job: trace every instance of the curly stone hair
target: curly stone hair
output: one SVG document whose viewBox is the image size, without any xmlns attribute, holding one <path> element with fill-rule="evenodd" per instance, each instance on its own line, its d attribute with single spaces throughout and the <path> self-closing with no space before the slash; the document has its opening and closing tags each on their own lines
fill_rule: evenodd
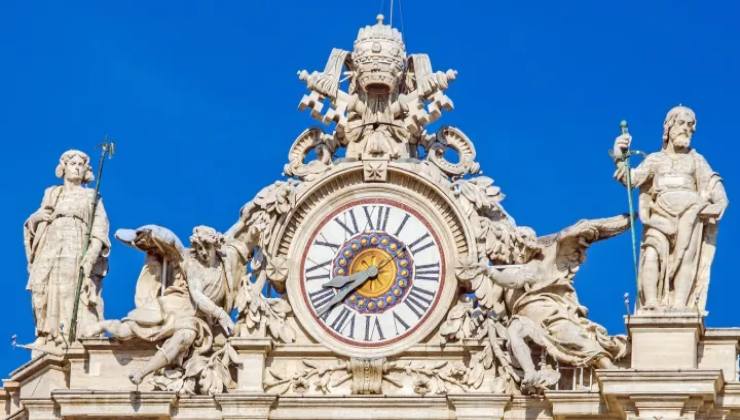
<svg viewBox="0 0 740 420">
<path fill-rule="evenodd" d="M 89 156 L 85 153 L 78 150 L 73 149 L 65 152 L 60 156 L 59 162 L 55 170 L 56 177 L 63 179 L 66 165 L 73 157 L 80 157 L 84 161 L 85 169 L 85 173 L 81 183 L 86 184 L 92 182 L 95 178 L 90 162 Z"/>
<path fill-rule="evenodd" d="M 218 249 L 223 242 L 224 242 L 224 238 L 222 234 L 210 227 L 201 225 L 193 228 L 193 233 L 189 239 L 191 243 L 195 243 L 206 244 L 214 246 Z"/>
</svg>

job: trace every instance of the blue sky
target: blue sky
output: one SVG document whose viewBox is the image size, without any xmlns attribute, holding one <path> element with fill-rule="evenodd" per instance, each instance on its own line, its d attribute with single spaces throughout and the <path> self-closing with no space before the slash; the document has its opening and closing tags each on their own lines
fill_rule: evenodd
<svg viewBox="0 0 740 420">
<path fill-rule="evenodd" d="M 246 2 L 163 1 L 159 2 L 31 2 L 10 0 L 0 4 L 0 131 L 6 176 L 0 178 L 4 199 L 0 211 L 4 279 L 2 303 L 8 320 L 0 324 L 0 373 L 5 375 L 30 357 L 26 351 L 9 346 L 12 333 L 22 342 L 33 341 L 33 325 L 22 240 L 22 222 L 40 203 L 44 188 L 57 182 L 53 171 L 61 151 L 77 147 L 92 154 L 104 133 L 118 139 L 118 154 L 106 167 L 103 195 L 113 229 L 151 223 L 167 225 L 185 240 L 194 225 L 207 224 L 224 231 L 237 219 L 239 208 L 263 186 L 279 178 L 293 139 L 307 126 L 315 124 L 296 108 L 304 89 L 295 71 L 322 69 L 332 47 L 350 49 L 359 27 L 373 22 L 381 1 Z M 679 102 L 694 107 L 699 119 L 694 145 L 724 178 L 731 204 L 740 194 L 738 119 L 740 88 L 740 3 L 733 1 L 592 1 L 462 2 L 406 0 L 394 14 L 394 25 L 403 30 L 408 52 L 428 52 L 436 69 L 456 68 L 460 73 L 447 92 L 457 107 L 440 122 L 458 126 L 475 142 L 482 167 L 506 193 L 505 207 L 522 225 L 532 226 L 540 235 L 554 232 L 582 218 L 614 215 L 626 210 L 626 193 L 611 177 L 614 168 L 607 155 L 622 119 L 628 119 L 636 148 L 652 152 L 659 148 L 663 115 Z M 595 319 L 614 333 L 623 332 L 623 292 L 635 293 L 628 234 L 593 246 L 575 283 L 581 299 Z M 740 325 L 736 310 L 738 288 L 733 265 L 739 249 L 740 218 L 733 203 L 722 221 L 708 304 L 710 326 Z M 104 290 L 106 317 L 121 318 L 133 305 L 134 285 L 144 256 L 115 242 Z"/>
</svg>

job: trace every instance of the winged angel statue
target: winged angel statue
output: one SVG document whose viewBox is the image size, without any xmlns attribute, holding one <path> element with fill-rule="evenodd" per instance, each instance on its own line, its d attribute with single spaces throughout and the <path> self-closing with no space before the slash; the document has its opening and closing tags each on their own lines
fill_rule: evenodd
<svg viewBox="0 0 740 420">
<path fill-rule="evenodd" d="M 476 303 L 465 297 L 452 309 L 441 329 L 444 338 L 452 341 L 469 336 L 487 336 L 486 349 L 475 357 L 478 367 L 477 375 L 483 375 L 483 370 L 495 368 L 499 376 L 507 379 L 508 389 L 519 389 L 526 394 L 540 392 L 558 382 L 559 373 L 547 365 L 537 368 L 533 350 L 539 350 L 559 363 L 571 366 L 613 368 L 614 362 L 627 354 L 627 341 L 625 336 L 609 336 L 606 329 L 587 318 L 588 310 L 579 303 L 573 284 L 574 277 L 585 258 L 586 249 L 593 243 L 616 235 L 629 228 L 629 218 L 623 215 L 602 219 L 582 220 L 554 234 L 539 237 L 529 228 L 517 226 L 499 204 L 503 196 L 489 177 L 456 181 L 455 189 L 471 218 L 477 226 L 480 260 L 464 260 L 457 269 L 458 278 L 467 282 L 475 295 Z"/>
<path fill-rule="evenodd" d="M 190 248 L 186 248 L 172 231 L 158 225 L 147 225 L 134 229 L 121 229 L 116 232 L 117 239 L 146 253 L 146 260 L 138 279 L 135 295 L 135 307 L 124 319 L 101 321 L 91 326 L 87 334 L 93 336 L 106 332 L 118 340 L 142 339 L 158 345 L 158 351 L 141 368 L 130 373 L 129 379 L 138 386 L 149 374 L 152 388 L 191 394 L 220 393 L 234 384 L 229 369 L 239 358 L 225 338 L 230 335 L 244 336 L 269 333 L 275 338 L 287 342 L 295 340 L 295 333 L 285 321 L 291 306 L 282 298 L 270 298 L 263 295 L 262 290 L 266 280 L 265 256 L 258 250 L 269 238 L 269 234 L 279 217 L 289 210 L 294 196 L 293 183 L 278 182 L 265 188 L 243 208 L 240 220 L 228 233 L 222 234 L 207 226 L 196 226 L 190 238 Z M 237 324 L 232 319 L 230 313 L 234 308 L 238 311 Z"/>
</svg>

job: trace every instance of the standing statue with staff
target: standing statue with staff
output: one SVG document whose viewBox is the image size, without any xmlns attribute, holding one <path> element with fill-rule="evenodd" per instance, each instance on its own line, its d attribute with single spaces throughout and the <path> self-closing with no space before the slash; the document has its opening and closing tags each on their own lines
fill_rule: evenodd
<svg viewBox="0 0 740 420">
<path fill-rule="evenodd" d="M 679 105 L 669 110 L 664 122 L 662 150 L 648 155 L 636 168 L 630 168 L 627 159 L 632 138 L 626 130 L 614 140 L 613 154 L 617 167 L 614 177 L 629 188 L 639 188 L 638 216 L 643 226 L 638 273 L 638 292 L 637 311 L 653 310 L 666 311 L 697 311 L 704 314 L 711 266 L 716 246 L 717 225 L 727 206 L 728 202 L 721 178 L 712 169 L 703 157 L 691 147 L 691 141 L 696 128 L 696 115 L 690 108 Z"/>
<path fill-rule="evenodd" d="M 64 327 L 72 329 L 78 323 L 82 326 L 96 322 L 103 318 L 103 303 L 101 295 L 101 282 L 107 271 L 107 258 L 110 250 L 109 233 L 109 222 L 97 186 L 95 189 L 86 187 L 94 178 L 89 156 L 78 150 L 68 150 L 62 154 L 55 172 L 56 176 L 63 179 L 63 184 L 47 188 L 39 208 L 24 223 L 24 239 L 29 275 L 27 286 L 32 295 L 32 303 L 36 326 L 36 340 L 31 348 L 35 351 L 49 351 L 69 343 Z M 110 154 L 112 150 L 104 149 L 102 157 Z"/>
</svg>

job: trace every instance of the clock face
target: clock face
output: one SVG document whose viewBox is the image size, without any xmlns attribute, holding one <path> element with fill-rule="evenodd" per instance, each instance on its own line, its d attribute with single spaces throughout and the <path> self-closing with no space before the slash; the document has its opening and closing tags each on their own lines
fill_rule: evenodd
<svg viewBox="0 0 740 420">
<path fill-rule="evenodd" d="M 445 257 L 439 238 L 428 221 L 418 212 L 409 206 L 391 199 L 365 199 L 346 204 L 322 219 L 311 235 L 301 261 L 300 290 L 305 303 L 318 325 L 337 340 L 358 347 L 380 347 L 403 339 L 416 330 L 436 307 L 445 282 Z"/>
</svg>

